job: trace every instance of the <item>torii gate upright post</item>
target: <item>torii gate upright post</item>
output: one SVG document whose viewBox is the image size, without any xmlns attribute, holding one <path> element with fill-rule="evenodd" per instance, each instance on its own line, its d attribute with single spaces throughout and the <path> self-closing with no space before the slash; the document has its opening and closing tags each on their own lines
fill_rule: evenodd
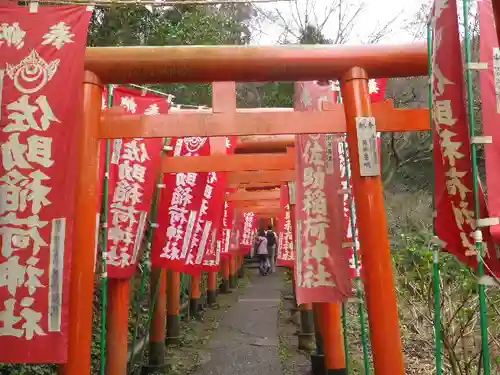
<svg viewBox="0 0 500 375">
<path fill-rule="evenodd" d="M 236 87 L 235 82 L 214 82 L 212 85 L 212 105 L 214 113 L 221 113 L 235 111 L 236 109 L 236 97 L 235 93 Z M 217 289 L 217 272 L 209 272 L 208 275 L 207 298 L 207 303 L 210 305 L 216 303 Z M 226 141 L 225 137 L 212 137 L 210 140 L 211 154 L 226 154 Z"/>
<path fill-rule="evenodd" d="M 103 87 L 98 77 L 90 72 L 85 72 L 83 87 L 83 119 L 80 133 L 78 139 L 79 143 L 75 211 L 78 217 L 75 221 L 72 259 L 70 279 L 69 304 L 68 357 L 67 362 L 59 367 L 58 372 L 62 375 L 90 375 L 91 361 L 94 272 L 96 262 L 94 250 L 97 246 L 97 239 L 95 234 L 99 223 L 97 214 L 99 197 L 98 190 L 98 182 L 99 162 L 98 155 L 99 145 L 98 138 L 100 119 Z"/>
<path fill-rule="evenodd" d="M 387 217 L 385 213 L 382 180 L 380 174 L 369 177 L 361 177 L 360 166 L 360 158 L 358 146 L 358 130 L 356 117 L 371 117 L 372 113 L 368 85 L 368 74 L 362 68 L 353 67 L 344 75 L 342 83 L 343 87 L 344 108 L 346 116 L 347 138 L 352 174 L 352 181 L 359 231 L 359 236 L 363 267 L 364 283 L 370 327 L 370 332 L 375 374 L 380 375 L 404 375 L 404 364 L 397 304 L 388 237 Z"/>
</svg>

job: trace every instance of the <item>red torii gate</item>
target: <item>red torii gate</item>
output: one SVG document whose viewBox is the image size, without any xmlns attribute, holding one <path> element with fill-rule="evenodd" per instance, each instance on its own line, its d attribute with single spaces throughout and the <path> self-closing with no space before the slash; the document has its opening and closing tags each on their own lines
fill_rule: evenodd
<svg viewBox="0 0 500 375">
<path fill-rule="evenodd" d="M 372 338 L 375 372 L 379 374 L 404 375 L 404 368 L 388 240 L 381 177 L 361 177 L 357 139 L 356 117 L 371 117 L 373 113 L 368 91 L 368 78 L 418 76 L 427 74 L 427 48 L 423 43 L 403 46 L 321 46 L 244 47 L 238 46 L 99 48 L 88 48 L 84 89 L 84 120 L 79 139 L 79 168 L 76 209 L 79 214 L 75 221 L 75 248 L 73 256 L 70 291 L 70 317 L 68 361 L 59 372 L 65 375 L 89 375 L 90 363 L 94 253 L 96 224 L 95 212 L 88 207 L 98 207 L 98 142 L 100 138 L 163 137 L 201 135 L 208 136 L 346 132 L 352 166 L 352 174 L 361 245 L 364 250 L 365 286 Z M 338 127 L 322 115 L 308 131 L 301 128 L 309 122 L 287 124 L 293 127 L 286 132 L 282 126 L 270 128 L 249 121 L 243 130 L 238 128 L 243 115 L 229 114 L 236 122 L 228 128 L 220 128 L 212 132 L 206 121 L 194 122 L 187 126 L 183 125 L 184 130 L 168 127 L 164 123 L 142 119 L 138 116 L 120 116 L 111 112 L 101 116 L 102 83 L 149 83 L 231 81 L 283 81 L 328 79 L 340 77 L 343 84 L 345 127 Z M 318 114 L 292 115 L 309 121 Z M 407 126 L 391 131 L 411 130 L 411 122 Z M 225 116 L 214 109 L 214 117 Z"/>
</svg>

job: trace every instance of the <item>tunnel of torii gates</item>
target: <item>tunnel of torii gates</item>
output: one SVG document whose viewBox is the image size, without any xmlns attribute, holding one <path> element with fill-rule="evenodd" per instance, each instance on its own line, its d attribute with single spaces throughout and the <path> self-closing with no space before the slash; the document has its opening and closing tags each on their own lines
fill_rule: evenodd
<svg viewBox="0 0 500 375">
<path fill-rule="evenodd" d="M 383 191 L 380 173 L 367 177 L 361 175 L 356 117 L 375 117 L 377 132 L 430 131 L 429 110 L 393 109 L 390 102 L 371 104 L 367 78 L 390 78 L 428 75 L 428 53 L 425 43 L 402 46 L 258 47 L 177 47 L 87 48 L 85 66 L 83 125 L 79 139 L 79 146 L 75 229 L 70 288 L 68 361 L 60 367 L 60 373 L 66 375 L 88 375 L 91 371 L 92 308 L 94 280 L 94 252 L 96 227 L 95 211 L 88 208 L 98 205 L 99 193 L 96 178 L 99 166 L 98 147 L 99 139 L 163 138 L 196 136 L 211 137 L 212 156 L 172 157 L 162 164 L 162 172 L 228 172 L 229 185 L 258 188 L 278 185 L 294 178 L 295 158 L 293 148 L 295 134 L 346 133 L 352 171 L 353 192 L 358 220 L 360 246 L 363 250 L 364 287 L 366 296 L 375 373 L 379 375 L 404 375 L 404 365 L 384 206 Z M 113 108 L 102 111 L 101 106 L 104 84 L 125 84 L 170 83 L 214 82 L 212 111 L 174 112 L 165 115 L 149 116 L 130 115 Z M 322 111 L 305 112 L 280 110 L 236 109 L 235 82 L 330 80 L 333 76 L 341 79 L 343 104 L 324 103 Z M 109 284 L 108 331 L 107 375 L 122 375 L 126 372 L 127 351 L 128 289 L 121 280 L 114 280 Z M 279 208 L 275 203 L 278 197 L 274 192 L 249 191 L 236 194 L 229 198 L 240 202 L 240 207 L 262 216 L 277 217 Z M 254 136 L 239 146 L 241 153 L 233 155 L 217 155 L 225 136 Z M 209 275 L 209 288 L 215 288 L 215 275 Z M 331 318 L 323 330 L 327 336 L 332 324 Z M 230 276 L 226 264 L 222 272 L 224 280 Z M 300 306 L 305 311 L 311 306 Z"/>
</svg>

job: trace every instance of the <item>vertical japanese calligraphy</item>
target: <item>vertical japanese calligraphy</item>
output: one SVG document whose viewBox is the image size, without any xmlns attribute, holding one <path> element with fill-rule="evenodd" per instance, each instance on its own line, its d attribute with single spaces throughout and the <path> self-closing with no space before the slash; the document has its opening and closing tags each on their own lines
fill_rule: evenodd
<svg viewBox="0 0 500 375">
<path fill-rule="evenodd" d="M 41 6 L 30 13 L 29 7 L 18 6 L 11 2 L 3 2 L 0 7 L 0 119 L 2 160 L 0 184 L 0 229 L 2 241 L 0 262 L 0 362 L 51 363 L 64 363 L 67 355 L 68 288 L 74 214 L 74 196 L 76 176 L 76 142 L 81 123 L 81 86 L 83 79 L 83 65 L 87 31 L 91 13 L 84 7 L 67 6 L 63 7 Z"/>
<path fill-rule="evenodd" d="M 135 274 L 137 265 L 140 257 L 147 220 L 149 214 L 163 146 L 163 139 L 117 139 L 112 141 L 109 174 L 109 207 L 107 207 L 109 220 L 108 229 L 106 258 L 108 278 L 131 278 Z M 169 104 L 166 98 L 137 90 L 119 86 L 114 89 L 114 103 L 123 107 L 128 112 L 133 114 L 156 115 L 168 112 Z M 100 157 L 106 158 L 103 152 Z"/>
<path fill-rule="evenodd" d="M 158 228 L 155 232 L 155 236 L 152 251 L 152 261 L 155 266 L 186 272 L 192 272 L 194 267 L 187 267 L 186 262 L 193 234 L 199 244 L 201 233 L 197 229 L 196 224 L 203 198 L 208 177 L 208 173 L 177 173 L 163 175 L 165 188 L 161 190 Z M 210 152 L 210 145 L 206 137 L 190 137 L 177 140 L 174 150 L 174 157 L 189 156 L 208 156 Z"/>
<path fill-rule="evenodd" d="M 217 251 L 219 251 L 221 259 L 223 258 L 227 258 L 230 256 L 229 252 L 231 235 L 233 227 L 233 221 L 235 208 L 233 202 L 229 202 L 225 201 L 225 195 L 237 191 L 234 187 L 225 189 L 224 202 L 223 209 L 220 221 L 220 225 L 217 234 Z M 229 155 L 234 154 L 238 137 L 234 136 L 226 137 L 226 153 Z"/>
<path fill-rule="evenodd" d="M 225 201 L 223 209 L 223 214 L 221 218 L 221 224 L 220 228 L 218 232 L 218 236 L 217 245 L 220 249 L 221 258 L 226 258 L 230 256 L 229 251 L 233 228 L 234 211 L 235 211 L 234 203 Z M 228 189 L 226 193 L 230 193 L 234 191 L 234 189 Z"/>
<path fill-rule="evenodd" d="M 358 267 L 356 268 L 354 253 L 355 249 L 359 249 L 359 241 L 358 230 L 356 220 L 356 215 L 354 203 L 354 198 L 351 194 L 352 204 L 349 200 L 349 194 L 347 190 L 351 188 L 352 178 L 347 179 L 347 169 L 349 166 L 345 157 L 349 158 L 348 148 L 346 142 L 339 142 L 338 147 L 338 153 L 340 162 L 341 184 L 341 190 L 343 193 L 343 204 L 345 224 L 344 247 L 348 252 L 349 258 L 349 265 L 351 269 L 351 278 L 360 275 L 361 269 L 361 265 L 360 258 L 358 258 Z"/>
<path fill-rule="evenodd" d="M 494 143 L 485 145 L 486 163 L 486 179 L 488 191 L 493 192 L 500 191 L 500 176 L 498 173 L 498 165 L 500 165 L 500 149 L 495 146 L 500 140 L 500 131 L 498 124 L 500 121 L 500 51 L 498 44 L 494 22 L 493 10 L 491 0 L 484 0 L 478 3 L 480 27 L 480 61 L 488 64 L 488 69 L 480 71 L 480 78 L 482 109 L 483 129 L 484 135 L 492 137 Z M 500 194 L 489 194 L 488 199 L 488 209 L 491 217 L 500 217 Z M 490 228 L 491 233 L 495 242 L 500 243 L 500 224 Z M 495 272 L 500 273 L 500 265 L 494 264 Z M 489 261 L 493 262 L 493 258 Z"/>
<path fill-rule="evenodd" d="M 246 212 L 242 214 L 241 227 L 241 235 L 239 238 L 239 245 L 237 249 L 238 253 L 245 255 L 249 253 L 252 249 L 255 239 L 257 228 L 258 221 L 255 212 Z"/>
<path fill-rule="evenodd" d="M 294 241 L 293 234 L 293 225 L 292 208 L 289 197 L 289 189 L 288 184 L 282 184 L 280 191 L 280 215 L 278 223 L 278 235 L 279 239 L 277 253 L 277 265 L 285 267 L 293 268 L 295 263 Z"/>
<path fill-rule="evenodd" d="M 199 262 L 202 262 L 202 271 L 217 271 L 220 267 L 220 263 L 222 247 L 222 242 L 219 236 L 222 228 L 225 209 L 225 197 L 227 185 L 227 172 L 219 172 L 214 173 L 216 180 L 210 193 L 209 205 L 207 212 L 207 220 L 204 228 L 207 234 L 210 227 L 210 231 L 205 245 L 199 249 L 197 258 Z M 226 154 L 233 153 L 236 139 L 233 137 L 226 137 L 226 146 L 225 148 Z M 200 254 L 203 250 L 205 254 Z M 210 181 L 210 173 L 208 178 Z"/>
<path fill-rule="evenodd" d="M 343 199 L 338 189 L 341 185 L 340 166 L 337 137 L 332 135 L 313 135 L 296 136 L 297 159 L 296 168 L 296 216 L 298 232 L 298 239 L 295 271 L 297 300 L 298 304 L 314 302 L 336 302 L 346 300 L 351 294 L 351 289 L 348 254 L 342 247 L 344 228 Z M 296 110 L 317 110 L 321 107 L 320 100 L 334 100 L 330 86 L 322 86 L 309 82 L 296 83 Z"/>
<path fill-rule="evenodd" d="M 474 210 L 474 203 L 470 143 L 464 99 L 463 73 L 461 63 L 461 49 L 458 31 L 457 8 L 456 0 L 441 0 L 435 2 L 432 16 L 433 36 L 432 71 L 431 83 L 432 87 L 432 109 L 434 132 L 435 194 L 437 214 L 435 224 L 437 236 L 446 243 L 445 250 L 455 255 L 459 260 L 472 267 L 477 267 L 477 258 L 472 234 L 476 230 Z M 484 232 L 485 245 L 494 252 L 490 239 L 489 232 Z M 483 206 L 481 212 L 482 217 L 488 217 L 484 205 L 484 196 L 481 191 L 480 198 Z M 494 253 L 487 255 L 486 263 L 496 262 Z"/>
</svg>

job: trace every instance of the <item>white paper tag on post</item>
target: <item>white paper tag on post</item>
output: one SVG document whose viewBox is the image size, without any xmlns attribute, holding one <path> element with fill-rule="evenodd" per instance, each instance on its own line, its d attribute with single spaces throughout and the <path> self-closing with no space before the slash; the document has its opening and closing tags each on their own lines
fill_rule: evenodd
<svg viewBox="0 0 500 375">
<path fill-rule="evenodd" d="M 380 176 L 379 154 L 378 150 L 376 122 L 374 117 L 356 117 L 356 121 L 360 170 L 360 175 L 364 177 Z"/>
<path fill-rule="evenodd" d="M 296 194 L 296 186 L 294 181 L 290 181 L 288 184 L 289 192 L 289 202 L 291 205 L 295 205 L 296 204 L 295 200 Z"/>
</svg>

